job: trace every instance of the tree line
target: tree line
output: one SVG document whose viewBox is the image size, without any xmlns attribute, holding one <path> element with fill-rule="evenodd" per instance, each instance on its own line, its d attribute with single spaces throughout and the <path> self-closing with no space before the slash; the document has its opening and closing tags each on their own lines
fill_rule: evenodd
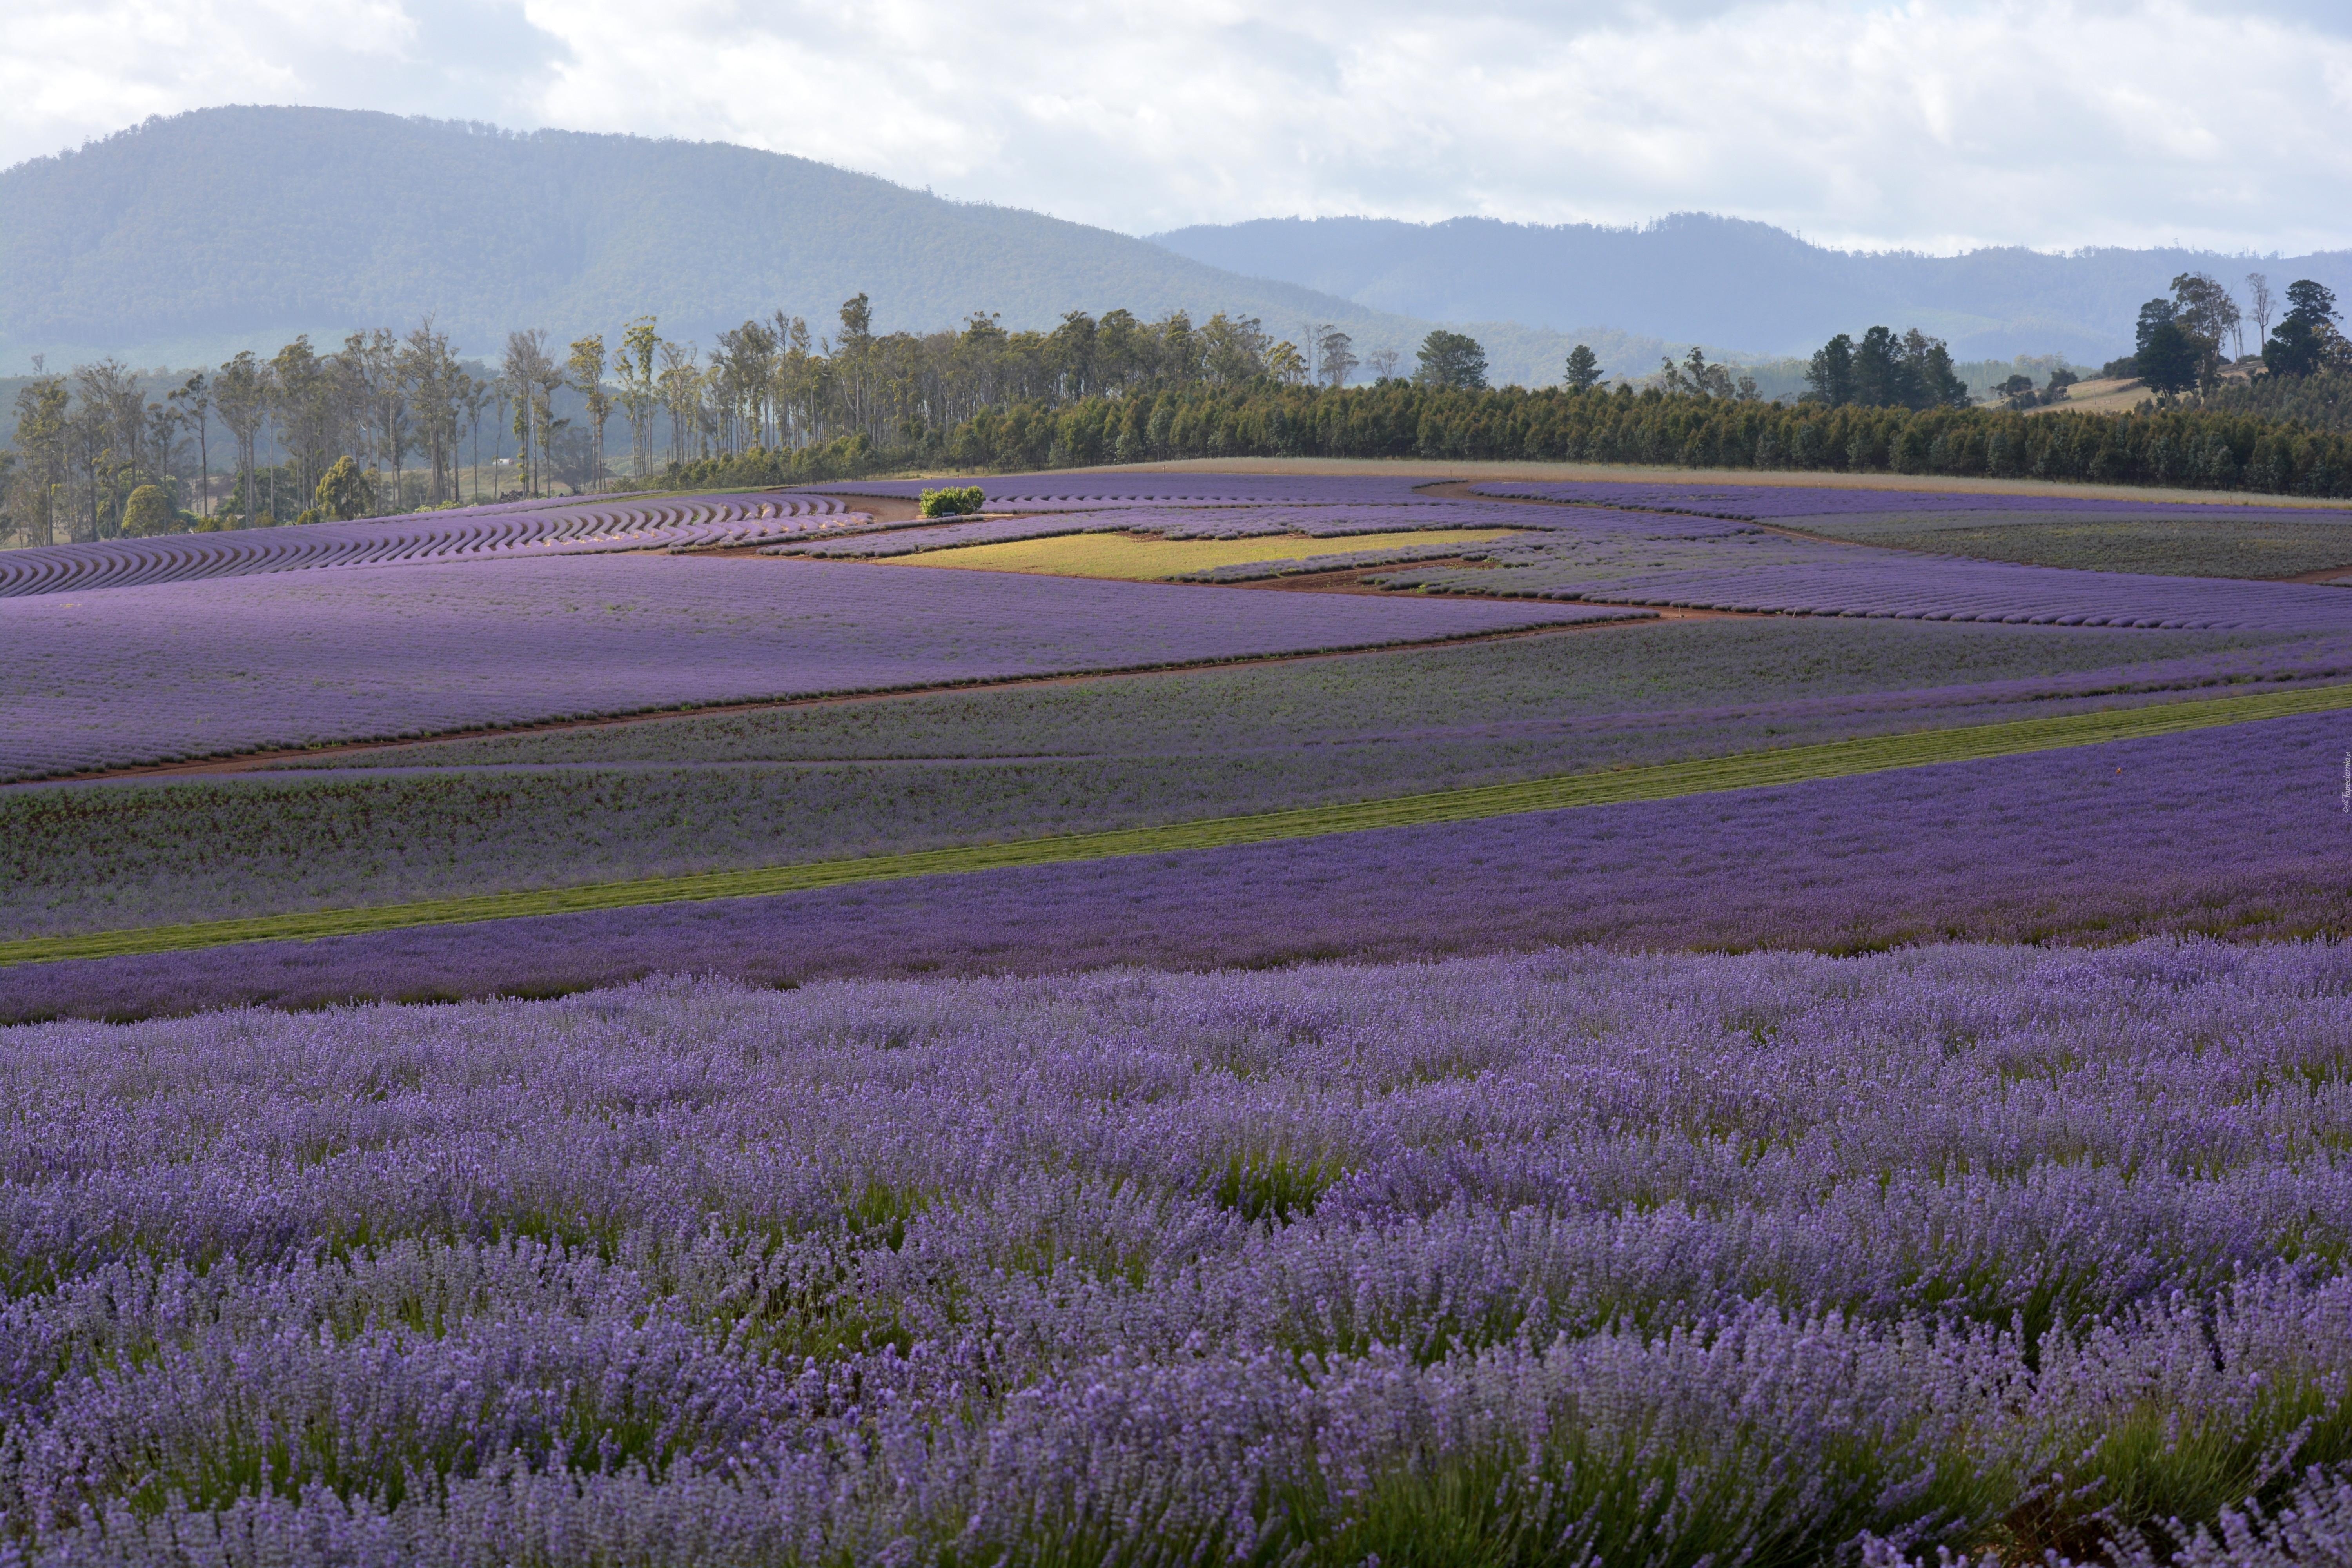
<svg viewBox="0 0 2352 1568">
<path fill-rule="evenodd" d="M 22 543 L 82 541 L 192 529 L 275 525 L 485 500 L 483 440 L 503 466 L 509 434 L 519 495 L 606 486 L 609 426 L 617 416 L 627 431 L 623 472 L 632 479 L 753 453 L 804 454 L 805 463 L 839 465 L 842 450 L 903 451 L 992 409 L 1067 404 L 1182 388 L 1343 386 L 1365 370 L 1382 382 L 1400 379 L 1400 353 L 1384 348 L 1358 357 L 1349 332 L 1326 323 L 1278 340 L 1255 318 L 1218 313 L 1197 324 L 1181 310 L 1148 321 L 1125 310 L 1067 313 L 1051 331 L 1006 331 L 996 313 L 973 313 L 959 331 L 877 333 L 866 294 L 843 302 L 835 332 L 818 336 L 804 319 L 782 312 L 720 332 L 709 351 L 664 337 L 650 315 L 625 323 L 612 347 L 597 333 L 558 349 L 541 330 L 509 332 L 495 367 L 465 360 L 429 319 L 404 335 L 384 328 L 349 335 L 339 350 L 320 353 L 304 335 L 267 358 L 247 351 L 155 398 L 117 361 L 76 367 L 69 376 L 37 372 L 16 399 L 15 452 L 0 455 L 9 529 Z M 1429 334 L 1410 374 L 1423 385 L 1486 387 L 1486 353 L 1473 338 L 1442 330 Z M 225 493 L 215 494 L 215 441 L 226 466 Z"/>
<path fill-rule="evenodd" d="M 1660 388 L 1462 389 L 1392 379 L 1364 386 L 1279 385 L 1197 386 L 989 409 L 891 451 L 856 437 L 798 452 L 758 450 L 678 465 L 667 476 L 677 485 L 789 485 L 904 468 L 1011 471 L 1183 458 L 1378 458 L 1552 461 L 1840 472 L 1970 476 L 2252 490 L 2288 495 L 2352 497 L 2352 437 L 2253 416 L 2181 406 L 2137 413 L 2020 412 L 1994 405 L 1914 407 L 1770 402 Z"/>
<path fill-rule="evenodd" d="M 2205 272 L 2176 276 L 2171 297 L 2149 300 L 2139 310 L 2134 354 L 2105 366 L 2108 374 L 2135 377 L 2167 402 L 2195 392 L 2209 396 L 2242 380 L 2297 382 L 2319 375 L 2352 374 L 2352 343 L 2347 343 L 2334 292 L 2315 280 L 2298 279 L 2286 286 L 2283 301 L 2273 296 L 2266 276 L 2257 271 L 2247 276 L 2248 303 L 2242 308 L 2228 288 Z M 2252 320 L 2259 360 L 2246 353 L 2246 327 Z M 2271 319 L 2283 302 L 2274 330 Z"/>
<path fill-rule="evenodd" d="M 2011 396 L 2010 408 L 1973 408 L 1945 343 L 1916 330 L 1837 335 L 1812 356 L 1800 400 L 1767 402 L 1750 378 L 1693 350 L 1640 388 L 1607 386 L 1589 345 L 1570 352 L 1559 389 L 1490 388 L 1483 347 L 1457 331 L 1429 332 L 1409 371 L 1389 349 L 1358 358 L 1348 332 L 1326 324 L 1278 340 L 1254 317 L 1068 313 L 1050 331 L 1007 331 L 994 313 L 975 313 L 953 331 L 876 333 L 867 295 L 845 301 L 830 335 L 782 312 L 721 332 L 709 351 L 665 338 L 651 316 L 557 350 L 542 331 L 509 332 L 495 367 L 464 361 L 435 324 L 352 334 L 329 354 L 299 337 L 267 360 L 247 352 L 152 398 L 114 361 L 32 378 L 16 398 L 16 451 L 0 457 L 13 535 L 27 544 L 354 516 L 482 500 L 486 432 L 501 466 L 510 433 L 519 495 L 605 486 L 609 426 L 626 426 L 625 483 L 787 484 L 926 464 L 972 470 L 1198 457 L 1294 456 L 1520 458 L 2099 479 L 2338 495 L 2347 472 L 2333 420 L 2297 418 L 2275 388 L 2335 386 L 2348 356 L 2327 290 L 2298 281 L 2274 334 L 2262 291 L 2255 305 L 2273 369 L 2255 384 L 2274 406 L 2169 406 L 2158 418 L 2018 412 L 2049 395 Z M 2230 329 L 2234 302 L 2200 275 L 2177 279 L 2169 313 L 2143 312 L 2206 355 Z M 228 465 L 225 495 L 210 484 L 216 437 Z M 284 447 L 282 462 L 259 461 L 266 442 Z"/>
</svg>

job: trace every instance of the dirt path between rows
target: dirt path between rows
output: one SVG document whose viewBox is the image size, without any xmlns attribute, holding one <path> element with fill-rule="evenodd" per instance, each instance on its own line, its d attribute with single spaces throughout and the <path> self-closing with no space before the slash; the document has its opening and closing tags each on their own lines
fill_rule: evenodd
<svg viewBox="0 0 2352 1568">
<path fill-rule="evenodd" d="M 1347 649 L 1257 656 L 1135 669 L 1052 674 L 911 687 L 877 691 L 783 698 L 459 730 L 423 737 L 268 750 L 171 763 L 130 765 L 0 784 L 5 789 L 149 777 L 228 774 L 268 770 L 286 762 L 373 752 L 395 752 L 459 741 L 504 738 L 772 710 L 895 700 L 908 698 L 1186 674 L 1255 666 L 1359 658 L 1377 654 L 1419 651 L 1575 633 L 1593 633 L 1686 619 L 1720 618 L 1723 613 L 1629 605 L 1612 607 L 1649 609 L 1647 616 L 1549 626 Z"/>
</svg>

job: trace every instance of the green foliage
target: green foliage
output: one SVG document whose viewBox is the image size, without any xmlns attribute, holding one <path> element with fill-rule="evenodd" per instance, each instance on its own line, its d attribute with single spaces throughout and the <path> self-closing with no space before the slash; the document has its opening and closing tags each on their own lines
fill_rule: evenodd
<svg viewBox="0 0 2352 1568">
<path fill-rule="evenodd" d="M 981 486 L 967 486 L 922 490 L 919 499 L 919 514 L 925 518 L 977 515 L 983 510 L 984 498 Z"/>
<path fill-rule="evenodd" d="M 1808 399 L 1833 408 L 1853 405 L 1919 409 L 1968 405 L 1969 399 L 1967 384 L 1957 373 L 1947 344 L 1914 328 L 1898 337 L 1889 327 L 1872 326 L 1858 344 L 1849 334 L 1839 333 L 1812 356 L 1807 370 Z"/>
<path fill-rule="evenodd" d="M 2334 292 L 2314 281 L 2302 279 L 2286 289 L 2289 310 L 2262 352 L 2266 370 L 2274 376 L 2299 377 L 2313 375 L 2326 370 L 2352 368 L 2352 357 L 2337 327 L 2337 315 Z"/>
<path fill-rule="evenodd" d="M 133 489 L 125 503 L 121 521 L 122 533 L 131 537 L 147 537 L 176 531 L 181 526 L 181 520 L 168 495 L 159 485 L 146 484 Z"/>
<path fill-rule="evenodd" d="M 2158 298 L 2143 305 L 2137 327 L 2134 362 L 2138 377 L 2161 396 L 2173 396 L 2193 389 L 2197 383 L 2205 347 L 2179 323 L 2174 302 Z"/>
<path fill-rule="evenodd" d="M 878 451 L 862 432 L 793 451 L 774 451 L 755 447 L 733 457 L 719 457 L 670 465 L 663 473 L 662 484 L 674 489 L 722 489 L 781 487 L 861 477 L 898 466 L 905 458 Z"/>
<path fill-rule="evenodd" d="M 373 477 L 359 468 L 349 454 L 338 458 L 319 481 L 314 497 L 317 511 L 332 520 L 342 521 L 374 515 L 377 510 L 377 498 Z"/>
<path fill-rule="evenodd" d="M 924 433 L 893 459 L 868 454 L 869 470 L 893 465 L 1018 471 L 1124 461 L 1243 458 L 1384 458 L 1612 463 L 1728 468 L 2028 479 L 2335 497 L 2352 496 L 2352 438 L 2333 431 L 2228 411 L 2178 406 L 2151 413 L 2020 412 L 2001 408 L 1791 405 L 1652 391 L 1453 390 L 1395 383 L 1336 390 L 1261 384 L 1234 388 L 1196 387 L 985 410 L 954 426 Z M 732 485 L 788 480 L 748 476 L 695 481 Z"/>
<path fill-rule="evenodd" d="M 1564 370 L 1565 384 L 1572 391 L 1586 391 L 1601 381 L 1602 374 L 1596 355 L 1589 345 L 1580 342 L 1572 349 L 1566 361 Z"/>
<path fill-rule="evenodd" d="M 1487 358 L 1482 346 L 1473 338 L 1439 328 L 1427 334 L 1417 353 L 1418 367 L 1413 379 L 1416 384 L 1427 387 L 1468 391 L 1484 389 L 1487 384 Z"/>
</svg>

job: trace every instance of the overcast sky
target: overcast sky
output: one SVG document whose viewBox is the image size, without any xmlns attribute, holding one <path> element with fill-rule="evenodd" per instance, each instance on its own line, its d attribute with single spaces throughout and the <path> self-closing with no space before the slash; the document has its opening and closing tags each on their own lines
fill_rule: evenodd
<svg viewBox="0 0 2352 1568">
<path fill-rule="evenodd" d="M 2194 244 L 2262 251 L 2352 247 L 2352 0 L 1189 0 L 1124 4 L 906 0 L 9 0 L 0 43 L 0 163 L 53 153 L 155 114 L 224 103 L 320 104 L 496 121 L 729 141 L 819 159 L 958 197 L 1028 207 L 1131 232 L 1295 213 L 1627 223 L 1692 208 L 1764 219 L 1827 243 L 1947 250 L 1979 245 Z"/>
</svg>

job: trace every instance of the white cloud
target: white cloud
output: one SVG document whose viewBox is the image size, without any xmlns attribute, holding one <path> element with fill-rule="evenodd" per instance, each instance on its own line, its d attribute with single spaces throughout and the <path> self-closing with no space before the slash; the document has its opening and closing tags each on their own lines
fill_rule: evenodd
<svg viewBox="0 0 2352 1568">
<path fill-rule="evenodd" d="M 1342 213 L 1629 222 L 1686 208 L 1758 216 L 1834 242 L 1917 247 L 2185 243 L 2285 250 L 2352 244 L 2352 24 L 2321 0 L 1617 0 L 1433 5 L 1391 0 L 1203 0 L 1186 5 L 1092 0 L 688 1 L 654 7 L 639 0 L 326 0 L 53 3 L 12 25 L 0 69 L 0 158 L 47 152 L 156 112 L 223 101 L 308 102 L 740 142 L 878 173 L 901 182 L 1136 231 L 1268 215 Z"/>
</svg>

